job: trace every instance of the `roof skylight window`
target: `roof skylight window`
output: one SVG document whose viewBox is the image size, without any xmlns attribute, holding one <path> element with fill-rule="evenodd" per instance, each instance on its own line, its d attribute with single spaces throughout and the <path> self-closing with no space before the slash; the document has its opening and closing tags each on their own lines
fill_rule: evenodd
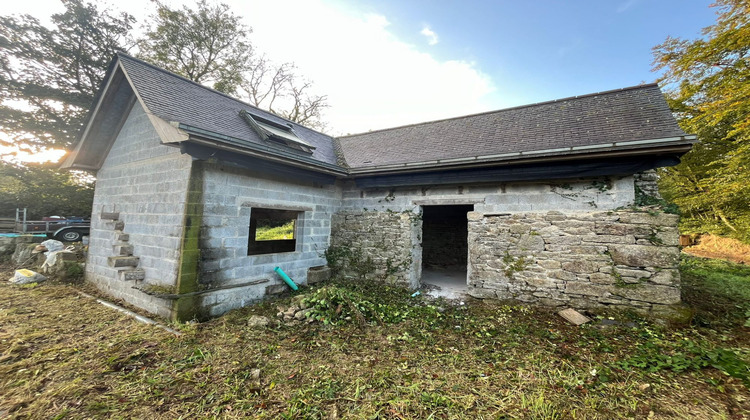
<svg viewBox="0 0 750 420">
<path fill-rule="evenodd" d="M 263 140 L 269 142 L 286 146 L 293 149 L 302 151 L 311 155 L 315 147 L 298 137 L 292 128 L 291 124 L 287 125 L 282 124 L 251 114 L 244 110 L 240 110 L 240 115 Z"/>
</svg>

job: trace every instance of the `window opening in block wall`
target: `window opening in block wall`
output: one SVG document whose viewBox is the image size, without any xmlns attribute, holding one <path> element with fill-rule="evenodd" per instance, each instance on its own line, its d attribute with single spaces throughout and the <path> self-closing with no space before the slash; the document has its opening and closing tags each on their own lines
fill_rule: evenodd
<svg viewBox="0 0 750 420">
<path fill-rule="evenodd" d="M 297 235 L 297 226 L 301 211 L 260 208 L 252 208 L 249 229 L 248 255 L 256 255 L 287 252 L 294 252 L 296 249 Z"/>
</svg>

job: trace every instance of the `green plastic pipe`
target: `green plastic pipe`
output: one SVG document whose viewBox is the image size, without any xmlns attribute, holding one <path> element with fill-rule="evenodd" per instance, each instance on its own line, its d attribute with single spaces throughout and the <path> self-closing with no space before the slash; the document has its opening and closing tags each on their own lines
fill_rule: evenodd
<svg viewBox="0 0 750 420">
<path fill-rule="evenodd" d="M 290 277 L 279 267 L 275 267 L 274 271 L 283 279 L 292 290 L 297 291 L 298 287 Z"/>
</svg>

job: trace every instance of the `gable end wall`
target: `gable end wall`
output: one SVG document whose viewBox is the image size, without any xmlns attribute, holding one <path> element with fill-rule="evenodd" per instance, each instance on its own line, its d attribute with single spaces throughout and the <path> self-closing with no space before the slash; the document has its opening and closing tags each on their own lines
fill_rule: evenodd
<svg viewBox="0 0 750 420">
<path fill-rule="evenodd" d="M 179 260 L 179 253 L 186 196 L 192 158 L 181 154 L 178 149 L 162 145 L 158 135 L 141 105 L 136 102 L 97 175 L 97 180 L 92 212 L 89 254 L 86 269 L 86 279 L 108 294 L 166 318 L 171 317 L 172 303 L 143 293 L 133 287 L 157 287 L 167 290 L 175 286 Z M 128 267 L 116 269 L 111 266 L 109 258 L 128 252 L 128 247 L 132 247 L 132 255 L 138 258 L 136 268 L 142 270 L 142 275 Z M 102 211 L 119 213 L 119 220 L 101 220 Z"/>
</svg>

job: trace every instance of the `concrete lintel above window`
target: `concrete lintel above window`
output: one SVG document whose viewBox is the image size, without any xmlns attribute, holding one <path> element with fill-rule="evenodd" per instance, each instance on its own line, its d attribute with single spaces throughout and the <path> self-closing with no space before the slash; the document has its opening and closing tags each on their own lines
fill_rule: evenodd
<svg viewBox="0 0 750 420">
<path fill-rule="evenodd" d="M 279 210 L 287 210 L 303 212 L 306 211 L 313 211 L 315 208 L 308 206 L 302 206 L 294 205 L 287 203 L 273 203 L 251 202 L 245 202 L 241 204 L 241 207 L 260 208 L 272 209 Z"/>
<path fill-rule="evenodd" d="M 471 205 L 475 204 L 484 203 L 484 198 L 463 198 L 461 199 L 434 199 L 414 200 L 411 202 L 415 205 L 423 205 L 421 206 L 430 205 Z"/>
</svg>

